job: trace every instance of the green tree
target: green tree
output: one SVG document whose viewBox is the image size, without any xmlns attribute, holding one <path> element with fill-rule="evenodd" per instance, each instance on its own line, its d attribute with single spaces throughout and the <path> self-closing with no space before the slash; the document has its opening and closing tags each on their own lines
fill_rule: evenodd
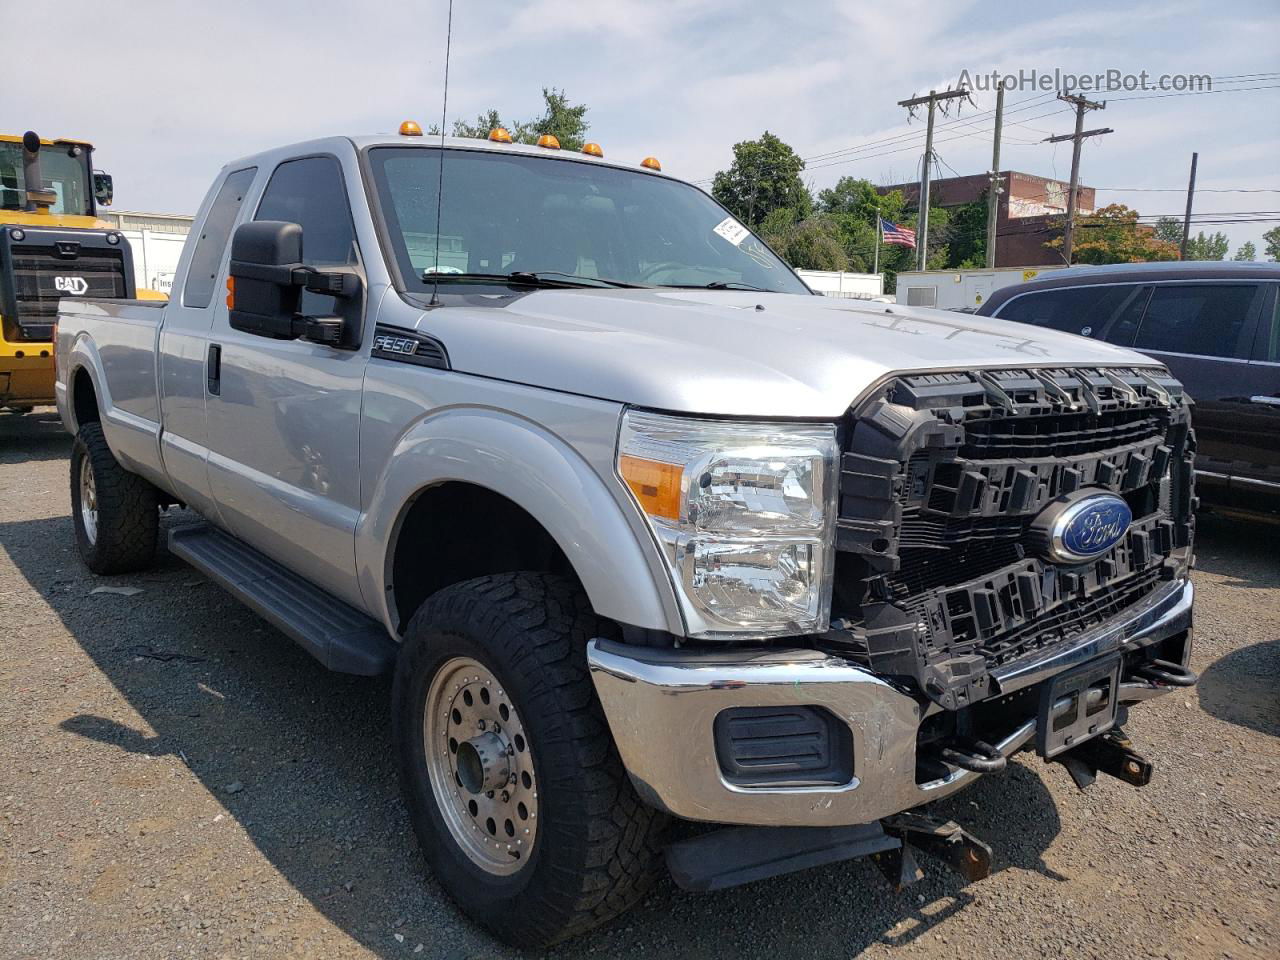
<svg viewBox="0 0 1280 960">
<path fill-rule="evenodd" d="M 768 228 L 771 232 L 762 234 L 767 243 L 795 269 L 841 271 L 849 269 L 848 259 L 841 244 L 838 225 L 827 215 L 815 214 L 778 229 L 782 211 L 776 211 L 761 227 L 762 231 Z"/>
<path fill-rule="evenodd" d="M 728 170 L 717 172 L 713 180 L 712 195 L 741 221 L 754 228 L 760 224 L 774 211 L 785 208 L 793 211 L 795 222 L 806 220 L 812 211 L 812 199 L 800 176 L 805 164 L 791 147 L 766 130 L 759 139 L 736 143 L 733 149 L 734 159 Z"/>
<path fill-rule="evenodd" d="M 1265 245 L 1265 251 L 1270 261 L 1275 262 L 1280 262 L 1280 225 L 1264 233 L 1262 238 Z"/>
<path fill-rule="evenodd" d="M 1073 251 L 1074 263 L 1097 264 L 1176 260 L 1179 255 L 1178 244 L 1160 239 L 1152 227 L 1139 224 L 1139 212 L 1121 204 L 1112 204 L 1099 209 L 1092 215 L 1080 219 Z M 1063 239 L 1060 235 L 1044 245 L 1051 249 L 1062 250 Z"/>
<path fill-rule="evenodd" d="M 1186 260 L 1224 260 L 1229 250 L 1229 243 L 1225 234 L 1218 232 L 1208 236 L 1203 232 L 1199 232 L 1197 236 L 1189 239 L 1187 244 L 1186 255 Z"/>
<path fill-rule="evenodd" d="M 1251 241 L 1246 241 L 1238 250 L 1233 258 L 1236 261 L 1254 261 L 1257 257 L 1257 250 L 1255 244 Z"/>
<path fill-rule="evenodd" d="M 946 267 L 958 269 L 984 267 L 986 263 L 987 239 L 987 205 L 985 197 L 949 210 L 950 219 L 945 237 L 948 250 Z M 934 216 L 931 212 L 931 225 Z"/>
<path fill-rule="evenodd" d="M 1154 226 L 1154 232 L 1157 239 L 1163 242 L 1179 246 L 1182 240 L 1183 234 L 1182 221 L 1172 217 L 1160 217 Z"/>
<path fill-rule="evenodd" d="M 563 149 L 579 151 L 584 144 L 589 124 L 585 117 L 589 108 L 583 104 L 572 105 L 563 90 L 543 87 L 544 110 L 542 115 L 534 119 L 504 123 L 497 109 L 491 109 L 478 115 L 474 123 L 461 120 L 454 120 L 452 136 L 486 139 L 491 129 L 501 126 L 506 128 L 516 143 L 534 144 L 542 134 L 554 134 Z M 428 134 L 438 136 L 440 132 L 439 126 L 432 126 Z"/>
</svg>

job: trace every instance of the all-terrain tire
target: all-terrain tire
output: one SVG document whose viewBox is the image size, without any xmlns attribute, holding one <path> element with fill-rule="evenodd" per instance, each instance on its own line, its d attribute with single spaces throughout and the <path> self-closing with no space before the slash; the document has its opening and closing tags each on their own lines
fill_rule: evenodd
<svg viewBox="0 0 1280 960">
<path fill-rule="evenodd" d="M 90 422 L 81 426 L 74 442 L 70 467 L 72 514 L 77 545 L 81 557 L 90 570 L 98 574 L 117 574 L 140 570 L 150 565 L 155 556 L 159 525 L 158 490 L 145 479 L 124 469 L 115 458 L 107 444 L 100 423 Z M 96 517 L 90 522 L 82 479 L 86 464 L 92 475 L 92 493 L 96 502 Z"/>
<path fill-rule="evenodd" d="M 580 588 L 567 578 L 533 573 L 510 573 L 461 582 L 432 595 L 411 620 L 397 666 L 393 689 L 394 735 L 404 794 L 419 843 L 437 879 L 467 914 L 506 943 L 523 947 L 544 946 L 593 928 L 630 908 L 642 895 L 655 875 L 663 817 L 639 801 L 620 761 L 586 667 L 585 644 L 604 629 Z M 514 874 L 500 877 L 479 867 L 452 836 L 430 781 L 424 731 L 426 703 L 433 676 L 457 657 L 473 659 L 494 675 L 524 727 L 536 772 L 538 821 L 532 849 Z"/>
</svg>

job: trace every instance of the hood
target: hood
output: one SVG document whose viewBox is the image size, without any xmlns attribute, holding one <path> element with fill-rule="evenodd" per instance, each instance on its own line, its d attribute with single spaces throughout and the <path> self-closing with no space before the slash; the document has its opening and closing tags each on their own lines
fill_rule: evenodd
<svg viewBox="0 0 1280 960">
<path fill-rule="evenodd" d="M 4 209 L 0 211 L 0 224 L 8 226 L 37 227 L 46 227 L 64 229 L 77 229 L 108 230 L 115 229 L 112 224 L 92 216 L 44 213 Z"/>
<path fill-rule="evenodd" d="M 1159 365 L 1140 354 L 1102 342 L 1029 325 L 944 311 L 822 297 L 736 291 L 594 290 L 545 290 L 513 295 L 448 297 L 445 305 L 420 315 L 418 329 L 445 342 L 454 370 L 656 409 L 717 416 L 837 418 L 874 382 L 891 372 L 1058 365 Z"/>
</svg>

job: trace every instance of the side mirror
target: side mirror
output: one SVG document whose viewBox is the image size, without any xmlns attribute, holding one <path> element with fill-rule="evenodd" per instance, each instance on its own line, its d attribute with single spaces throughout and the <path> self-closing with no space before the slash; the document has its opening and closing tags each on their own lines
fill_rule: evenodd
<svg viewBox="0 0 1280 960">
<path fill-rule="evenodd" d="M 96 202 L 103 206 L 110 206 L 113 201 L 113 180 L 112 175 L 98 171 L 93 172 L 93 191 Z"/>
<path fill-rule="evenodd" d="M 350 347 L 358 344 L 346 342 L 358 328 L 358 296 L 362 287 L 359 277 L 351 270 L 318 271 L 303 264 L 303 233 L 300 224 L 283 221 L 253 221 L 239 226 L 232 237 L 227 300 L 231 328 L 276 339 L 306 339 L 333 346 Z M 298 313 L 301 293 L 305 291 L 352 301 L 350 312 L 356 312 L 356 323 L 352 324 L 343 315 L 305 316 Z"/>
</svg>

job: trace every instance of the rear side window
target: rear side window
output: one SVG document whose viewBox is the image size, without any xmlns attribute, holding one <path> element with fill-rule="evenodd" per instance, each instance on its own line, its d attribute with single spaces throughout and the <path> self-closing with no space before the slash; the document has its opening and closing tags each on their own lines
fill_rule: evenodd
<svg viewBox="0 0 1280 960">
<path fill-rule="evenodd" d="M 308 265 L 354 265 L 357 261 L 352 218 L 340 166 L 334 157 L 316 156 L 283 162 L 273 172 L 254 219 L 294 222 L 302 226 L 303 260 Z"/>
<path fill-rule="evenodd" d="M 1017 296 L 998 312 L 999 319 L 1011 320 L 1085 336 L 1101 337 L 1112 318 L 1143 298 L 1143 290 L 1136 285 L 1117 284 L 1097 286 L 1065 287 Z"/>
<path fill-rule="evenodd" d="M 256 168 L 247 168 L 230 173 L 217 193 L 205 219 L 200 236 L 196 242 L 183 291 L 182 302 L 185 307 L 206 308 L 210 304 L 230 231 L 238 216 L 243 199 L 256 174 Z"/>
<path fill-rule="evenodd" d="M 1156 285 L 1134 343 L 1135 349 L 1243 359 L 1248 357 L 1251 345 L 1245 342 L 1250 311 L 1258 290 L 1257 285 L 1240 283 L 1212 284 L 1178 284 Z"/>
<path fill-rule="evenodd" d="M 1280 284 L 1270 284 L 1271 289 L 1270 296 L 1271 305 L 1269 322 L 1265 319 L 1260 324 L 1255 340 L 1253 359 L 1273 363 L 1280 363 Z"/>
</svg>

